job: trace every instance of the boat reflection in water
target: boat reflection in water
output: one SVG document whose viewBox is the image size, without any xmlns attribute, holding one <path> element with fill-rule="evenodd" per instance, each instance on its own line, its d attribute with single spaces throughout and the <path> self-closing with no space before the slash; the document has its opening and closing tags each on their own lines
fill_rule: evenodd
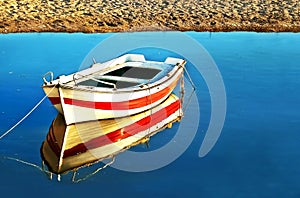
<svg viewBox="0 0 300 198">
<path fill-rule="evenodd" d="M 46 164 L 50 172 L 60 175 L 69 171 L 76 171 L 78 168 L 85 167 L 105 159 L 112 158 L 121 152 L 135 145 L 148 141 L 151 136 L 168 127 L 172 127 L 172 123 L 180 120 L 182 116 L 181 103 L 179 98 L 172 93 L 164 102 L 144 112 L 122 118 L 98 120 L 66 125 L 63 115 L 59 114 L 57 116 L 52 123 L 46 138 L 41 147 L 41 155 L 43 160 Z"/>
</svg>

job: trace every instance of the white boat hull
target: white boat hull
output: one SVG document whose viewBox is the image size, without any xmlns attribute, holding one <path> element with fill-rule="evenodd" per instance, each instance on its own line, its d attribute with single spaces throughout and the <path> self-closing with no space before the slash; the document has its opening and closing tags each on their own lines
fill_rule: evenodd
<svg viewBox="0 0 300 198">
<path fill-rule="evenodd" d="M 163 84 L 152 87 L 148 89 L 147 87 L 143 89 L 130 92 L 100 93 L 102 92 L 91 92 L 83 90 L 70 89 L 66 88 L 55 88 L 52 91 L 52 87 L 44 87 L 45 94 L 47 94 L 51 91 L 48 97 L 56 109 L 65 116 L 65 120 L 67 125 L 74 123 L 76 123 L 94 120 L 114 118 L 124 117 L 136 114 L 144 111 L 156 106 L 165 100 L 172 92 L 176 86 L 180 78 L 182 73 L 178 72 L 178 75 L 176 75 Z"/>
<path fill-rule="evenodd" d="M 64 115 L 65 119 L 67 125 L 94 120 L 116 118 L 125 117 L 139 113 L 154 107 L 163 102 L 172 92 L 182 77 L 185 63 L 182 59 L 168 58 L 164 63 L 147 61 L 141 62 L 143 56 L 129 55 L 115 59 L 108 64 L 104 63 L 89 69 L 83 70 L 79 76 L 90 75 L 91 71 L 96 72 L 98 67 L 102 68 L 105 72 L 109 71 L 111 62 L 116 62 L 121 63 L 114 66 L 119 69 L 125 68 L 131 66 L 135 69 L 140 69 L 136 74 L 144 77 L 146 72 L 158 71 L 160 67 L 162 72 L 154 76 L 149 82 L 144 79 L 140 79 L 126 76 L 132 69 L 120 76 L 97 73 L 97 77 L 103 79 L 110 78 L 110 80 L 114 79 L 118 79 L 120 83 L 123 82 L 130 83 L 134 81 L 138 82 L 135 86 L 131 86 L 120 88 L 116 87 L 112 88 L 93 86 L 87 83 L 85 85 L 79 84 L 86 81 L 81 80 L 87 78 L 75 79 L 77 74 L 66 76 L 60 76 L 59 79 L 49 82 L 45 82 L 43 87 L 44 91 L 54 106 L 60 113 Z M 126 62 L 127 66 L 122 66 L 121 62 L 130 58 L 138 62 Z M 92 82 L 96 84 L 104 81 L 97 80 Z M 164 70 L 164 65 L 168 68 Z M 105 82 L 109 84 L 114 83 Z"/>
</svg>

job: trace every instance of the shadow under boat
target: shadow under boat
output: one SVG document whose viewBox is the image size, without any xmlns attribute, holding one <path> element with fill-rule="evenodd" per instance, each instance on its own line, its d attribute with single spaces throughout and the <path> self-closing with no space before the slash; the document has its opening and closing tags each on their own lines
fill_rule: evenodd
<svg viewBox="0 0 300 198">
<path fill-rule="evenodd" d="M 87 166 L 106 159 L 112 158 L 121 152 L 135 145 L 148 141 L 151 136 L 168 127 L 171 128 L 173 122 L 180 121 L 182 114 L 180 99 L 172 93 L 166 100 L 157 106 L 141 113 L 126 117 L 114 119 L 99 120 L 66 125 L 63 115 L 59 114 L 57 116 L 53 121 L 50 127 L 46 138 L 41 147 L 41 157 L 46 164 L 50 172 L 57 174 L 63 174 L 69 171 L 75 171 L 80 168 Z"/>
</svg>

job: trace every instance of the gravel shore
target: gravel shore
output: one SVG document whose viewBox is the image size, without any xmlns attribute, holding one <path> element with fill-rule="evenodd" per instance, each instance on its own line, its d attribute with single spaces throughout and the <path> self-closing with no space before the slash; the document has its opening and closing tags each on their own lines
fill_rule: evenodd
<svg viewBox="0 0 300 198">
<path fill-rule="evenodd" d="M 162 30 L 197 31 L 250 31 L 279 32 L 283 31 L 300 32 L 300 1 L 296 0 L 283 0 L 279 1 L 273 0 L 2 0 L 0 3 L 0 33 L 19 32 L 85 32 L 89 33 L 96 32 L 150 31 Z"/>
</svg>

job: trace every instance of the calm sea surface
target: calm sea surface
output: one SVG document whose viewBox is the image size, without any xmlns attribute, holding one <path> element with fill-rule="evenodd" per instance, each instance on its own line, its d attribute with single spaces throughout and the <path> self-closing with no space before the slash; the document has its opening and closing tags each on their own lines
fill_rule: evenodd
<svg viewBox="0 0 300 198">
<path fill-rule="evenodd" d="M 83 196 L 116 197 L 180 197 L 184 196 L 207 197 L 300 197 L 300 34 L 286 33 L 201 33 L 190 32 L 185 34 L 193 38 L 204 47 L 214 60 L 222 76 L 226 92 L 227 107 L 225 123 L 221 135 L 212 150 L 203 158 L 198 157 L 198 153 L 210 120 L 211 110 L 210 94 L 203 78 L 195 70 L 195 66 L 188 62 L 187 68 L 192 70 L 191 75 L 196 84 L 201 117 L 196 135 L 189 147 L 179 158 L 167 166 L 154 171 L 137 173 L 122 171 L 109 167 L 86 181 L 75 185 L 70 182 L 70 175 L 63 176 L 61 182 L 54 180 L 50 181 L 47 176 L 36 168 L 5 158 L 12 157 L 41 166 L 40 148 L 50 125 L 57 113 L 48 100 L 44 101 L 26 120 L 0 141 L 0 195 L 10 196 L 75 197 Z M 48 71 L 53 71 L 55 75 L 68 74 L 77 70 L 88 53 L 99 43 L 114 34 L 90 34 L 30 33 L 0 35 L 0 91 L 1 95 L 0 112 L 0 133 L 2 134 L 24 116 L 44 95 L 42 88 L 42 75 Z M 158 134 L 150 140 L 150 151 L 159 148 L 172 139 L 179 125 L 175 124 L 173 128 Z M 162 60 L 167 56 L 177 56 L 173 52 L 149 48 L 132 50 L 145 54 L 148 59 Z M 198 122 L 191 113 L 187 113 L 181 122 L 186 124 L 185 132 L 187 137 L 191 132 L 189 126 Z M 80 177 L 102 165 L 101 163 L 80 171 Z M 147 148 L 142 144 L 132 150 L 143 152 L 147 152 Z M 189 111 L 196 105 L 192 99 Z M 178 46 L 182 44 L 178 39 Z"/>
</svg>

